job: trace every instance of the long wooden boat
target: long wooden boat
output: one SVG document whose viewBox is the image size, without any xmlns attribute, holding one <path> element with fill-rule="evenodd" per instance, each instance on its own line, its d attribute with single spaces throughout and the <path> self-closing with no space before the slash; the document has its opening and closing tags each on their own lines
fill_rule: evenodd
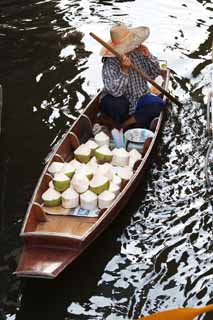
<svg viewBox="0 0 213 320">
<path fill-rule="evenodd" d="M 93 134 L 93 124 L 98 122 L 99 106 L 99 93 L 88 105 L 84 111 L 73 124 L 54 150 L 40 177 L 29 205 L 22 228 L 20 236 L 24 244 L 22 253 L 15 274 L 22 277 L 35 277 L 52 279 L 56 277 L 84 251 L 116 217 L 130 198 L 139 182 L 146 172 L 163 123 L 164 114 L 162 112 L 159 117 L 152 123 L 153 137 L 146 146 L 146 151 L 141 159 L 137 164 L 132 177 L 123 187 L 121 191 L 115 199 L 111 207 L 107 209 L 102 209 L 98 217 L 85 217 L 68 215 L 52 214 L 48 214 L 42 204 L 41 196 L 48 187 L 51 177 L 47 170 L 50 164 L 55 161 L 69 162 L 73 157 L 73 151 L 81 144 L 86 142 Z M 169 81 L 169 68 L 164 73 L 164 88 L 167 89 Z"/>
</svg>

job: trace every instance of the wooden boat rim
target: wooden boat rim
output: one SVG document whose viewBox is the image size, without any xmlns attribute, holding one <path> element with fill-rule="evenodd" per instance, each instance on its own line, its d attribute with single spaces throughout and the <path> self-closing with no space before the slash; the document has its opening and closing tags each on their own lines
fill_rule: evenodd
<svg viewBox="0 0 213 320">
<path fill-rule="evenodd" d="M 21 232 L 20 236 L 24 238 L 30 236 L 37 238 L 42 237 L 54 237 L 66 239 L 75 239 L 83 242 L 94 229 L 96 229 L 97 225 L 102 222 L 108 214 L 111 209 L 119 202 L 124 195 L 125 195 L 126 191 L 129 187 L 134 181 L 144 165 L 148 156 L 152 149 L 153 144 L 155 143 L 155 139 L 157 138 L 159 130 L 163 115 L 163 113 L 161 112 L 155 132 L 149 147 L 141 161 L 140 165 L 138 167 L 135 171 L 132 177 L 128 182 L 124 188 L 116 198 L 113 203 L 111 207 L 105 210 L 104 212 L 91 227 L 90 229 L 81 236 L 73 235 L 67 233 L 51 232 Z M 41 204 L 36 202 L 32 202 L 38 205 L 42 208 Z M 84 217 L 77 217 L 80 218 L 84 219 Z"/>
<path fill-rule="evenodd" d="M 45 174 L 49 175 L 47 171 L 47 169 L 50 163 L 54 156 L 58 153 L 54 152 L 64 139 L 70 134 L 71 134 L 75 135 L 77 139 L 78 139 L 77 135 L 73 132 L 72 131 L 73 127 L 75 127 L 75 126 L 81 117 L 85 117 L 91 121 L 89 117 L 85 114 L 86 112 L 94 102 L 97 98 L 98 99 L 101 93 L 101 90 L 98 90 L 97 94 L 93 98 L 82 112 L 76 119 L 71 126 L 69 130 L 65 133 L 54 147 L 52 154 L 52 155 L 47 163 L 44 168 L 40 176 L 30 201 L 31 205 L 29 205 L 26 214 L 22 227 L 20 234 L 21 238 L 22 237 L 26 234 L 30 234 L 29 233 L 24 231 L 25 229 L 32 205 L 36 202 L 32 200 L 35 198 L 41 182 Z M 147 159 L 149 152 L 150 154 L 150 149 L 153 145 L 159 130 L 163 115 L 163 113 L 161 112 L 157 126 L 155 130 L 155 133 L 151 143 L 147 151 L 135 173 L 131 180 L 132 181 L 129 181 L 125 187 L 119 195 L 116 200 L 120 199 L 120 195 L 124 195 L 123 194 L 124 189 L 126 192 L 126 187 L 129 186 L 130 182 L 132 183 L 133 182 L 135 178 L 135 174 L 139 172 L 142 168 L 144 164 L 146 158 Z M 167 88 L 169 82 L 170 74 L 170 70 L 168 67 L 167 70 L 165 81 L 165 88 Z M 84 237 L 77 237 L 77 236 L 74 238 L 79 239 L 84 239 Z M 108 208 L 103 215 L 104 217 L 106 212 L 109 213 Z M 63 156 L 62 158 L 59 154 L 60 159 L 64 161 Z M 164 96 L 163 99 L 166 100 L 166 96 Z M 117 201 L 113 202 L 117 204 Z M 97 220 L 100 221 L 100 218 Z M 43 234 L 47 234 L 46 232 Z"/>
<path fill-rule="evenodd" d="M 88 230 L 84 235 L 80 236 L 75 235 L 71 235 L 67 233 L 49 232 L 28 232 L 24 231 L 26 227 L 27 222 L 27 218 L 30 213 L 31 208 L 33 204 L 37 204 L 33 200 L 39 188 L 41 182 L 45 174 L 51 177 L 51 176 L 47 171 L 48 166 L 53 158 L 58 155 L 64 163 L 64 158 L 53 150 L 52 155 L 43 170 L 38 181 L 37 185 L 31 198 L 31 204 L 28 208 L 26 215 L 25 221 L 24 222 L 20 233 L 20 237 L 25 237 L 30 236 L 36 237 L 43 236 L 56 237 L 71 239 L 75 239 L 80 241 L 84 241 L 84 240 L 97 226 L 105 217 L 109 212 L 117 203 L 123 196 L 126 191 L 129 187 L 134 181 L 137 175 L 141 170 L 145 163 L 147 158 L 152 150 L 152 147 L 158 135 L 163 116 L 163 112 L 160 113 L 159 119 L 157 123 L 157 127 L 155 129 L 154 135 L 148 149 L 145 154 L 141 161 L 132 178 L 128 182 L 124 188 L 116 198 L 114 201 L 112 206 L 106 210 Z M 96 96 L 92 99 L 84 110 L 76 119 L 73 123 L 70 128 L 62 137 L 58 142 L 54 148 L 56 150 L 59 145 L 64 141 L 69 134 L 73 134 L 78 138 L 76 134 L 72 130 L 75 126 L 81 117 L 86 117 L 91 121 L 89 117 L 85 113 L 99 96 L 102 90 L 99 90 Z M 165 81 L 165 87 L 167 87 L 169 80 L 170 69 L 167 69 L 167 73 Z M 165 95 L 163 99 L 166 99 Z M 39 202 L 38 204 L 41 206 Z"/>
</svg>

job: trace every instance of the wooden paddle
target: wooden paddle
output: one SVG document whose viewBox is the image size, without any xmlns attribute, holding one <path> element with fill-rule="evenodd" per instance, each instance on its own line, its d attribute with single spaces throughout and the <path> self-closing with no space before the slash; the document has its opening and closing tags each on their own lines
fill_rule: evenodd
<svg viewBox="0 0 213 320">
<path fill-rule="evenodd" d="M 160 312 L 147 316 L 137 319 L 140 320 L 192 320 L 199 315 L 206 312 L 213 311 L 213 304 L 212 304 L 198 308 L 181 308 L 164 311 Z"/>
<path fill-rule="evenodd" d="M 141 75 L 142 77 L 150 83 L 162 93 L 166 96 L 177 105 L 182 107 L 182 103 L 181 103 L 173 96 L 167 91 L 153 80 L 143 71 L 135 66 L 134 64 L 130 64 L 131 68 Z M 90 35 L 97 41 L 105 47 L 110 51 L 120 60 L 122 60 L 122 55 L 120 54 L 113 48 L 107 43 L 97 36 L 94 33 L 90 32 Z"/>
</svg>

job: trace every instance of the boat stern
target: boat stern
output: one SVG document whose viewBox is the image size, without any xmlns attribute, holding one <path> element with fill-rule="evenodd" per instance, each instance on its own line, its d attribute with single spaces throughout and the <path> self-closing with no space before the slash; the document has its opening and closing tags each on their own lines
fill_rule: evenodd
<svg viewBox="0 0 213 320">
<path fill-rule="evenodd" d="M 16 270 L 14 274 L 20 277 L 35 277 L 40 278 L 53 279 L 59 275 L 78 255 L 78 252 L 71 249 L 65 249 L 53 247 L 47 247 L 31 246 L 33 247 L 28 246 L 24 246 L 19 263 Z"/>
</svg>

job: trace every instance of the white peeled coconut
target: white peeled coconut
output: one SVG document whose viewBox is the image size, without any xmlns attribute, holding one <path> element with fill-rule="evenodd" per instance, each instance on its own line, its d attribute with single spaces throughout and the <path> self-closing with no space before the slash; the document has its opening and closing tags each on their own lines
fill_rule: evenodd
<svg viewBox="0 0 213 320">
<path fill-rule="evenodd" d="M 55 190 L 60 191 L 58 192 L 62 192 L 66 190 L 70 185 L 70 178 L 64 174 L 62 173 L 56 173 L 53 178 L 53 182 Z"/>
<path fill-rule="evenodd" d="M 108 146 L 104 145 L 99 148 L 95 150 L 95 156 L 97 160 L 98 164 L 99 163 L 111 162 L 113 157 L 112 151 L 110 150 Z"/>
<path fill-rule="evenodd" d="M 111 192 L 115 194 L 116 197 L 119 193 L 120 191 L 120 186 L 118 184 L 110 183 L 109 190 Z"/>
<path fill-rule="evenodd" d="M 80 173 L 76 173 L 73 177 L 71 183 L 71 185 L 76 192 L 81 193 L 82 193 L 88 190 L 89 186 L 89 180 L 86 175 Z"/>
<path fill-rule="evenodd" d="M 110 180 L 112 180 L 113 176 L 113 166 L 109 163 L 105 163 L 101 165 L 100 164 L 96 171 L 96 175 L 101 175 L 106 177 Z"/>
<path fill-rule="evenodd" d="M 115 184 L 119 186 L 119 188 L 121 188 L 122 180 L 117 174 L 114 174 L 111 182 L 113 184 Z"/>
<path fill-rule="evenodd" d="M 95 138 L 95 142 L 100 146 L 106 145 L 109 146 L 110 140 L 109 136 L 103 132 L 99 132 L 101 133 L 96 134 L 94 138 Z"/>
<path fill-rule="evenodd" d="M 90 190 L 97 194 L 99 194 L 108 189 L 109 187 L 109 179 L 107 177 L 99 175 L 95 175 L 91 181 L 90 182 Z"/>
<path fill-rule="evenodd" d="M 96 142 L 92 140 L 88 140 L 85 144 L 88 148 L 89 146 L 90 151 L 91 149 L 91 153 L 93 156 L 95 151 L 99 146 Z"/>
<path fill-rule="evenodd" d="M 90 148 L 84 144 L 80 145 L 74 152 L 75 158 L 82 163 L 86 163 L 90 160 L 91 152 Z"/>
<path fill-rule="evenodd" d="M 118 166 L 116 166 L 112 165 L 112 168 L 113 174 L 117 174 L 117 170 Z"/>
<path fill-rule="evenodd" d="M 82 163 L 75 159 L 73 159 L 68 163 L 71 165 L 77 170 L 82 164 Z"/>
<path fill-rule="evenodd" d="M 109 208 L 112 204 L 115 198 L 115 194 L 112 192 L 108 190 L 105 190 L 105 191 L 101 193 L 98 197 L 98 206 L 100 209 Z"/>
<path fill-rule="evenodd" d="M 115 148 L 112 153 L 113 153 L 112 163 L 113 165 L 123 167 L 128 166 L 129 162 L 129 153 L 123 148 Z"/>
<path fill-rule="evenodd" d="M 135 162 L 141 159 L 142 157 L 141 153 L 139 153 L 136 149 L 132 149 L 129 153 L 130 158 L 129 159 L 129 165 L 132 169 L 134 166 Z"/>
<path fill-rule="evenodd" d="M 84 175 L 87 176 L 88 179 L 91 180 L 94 174 L 94 170 L 88 165 L 86 164 L 82 164 L 80 168 L 76 170 L 76 173 L 79 173 Z"/>
<path fill-rule="evenodd" d="M 76 168 L 70 163 L 65 163 L 60 172 L 63 173 L 70 178 L 72 178 L 72 177 L 74 174 L 76 170 Z"/>
<path fill-rule="evenodd" d="M 79 206 L 79 195 L 75 190 L 70 187 L 64 191 L 61 196 L 62 202 L 62 206 L 65 208 L 75 208 Z"/>
<path fill-rule="evenodd" d="M 132 178 L 133 173 L 132 169 L 130 167 L 126 166 L 124 167 L 122 167 L 118 168 L 117 173 L 117 174 L 122 180 L 126 181 L 130 180 L 131 176 Z"/>
<path fill-rule="evenodd" d="M 42 199 L 44 203 L 44 205 L 50 207 L 54 207 L 60 205 L 61 201 L 61 194 L 57 191 L 52 188 L 48 188 L 42 195 Z"/>
<path fill-rule="evenodd" d="M 98 164 L 95 156 L 93 156 L 87 164 L 87 166 L 91 168 L 94 173 L 97 169 L 98 168 Z"/>
<path fill-rule="evenodd" d="M 80 205 L 82 209 L 91 210 L 95 210 L 97 207 L 97 195 L 93 192 L 91 190 L 87 190 L 87 191 L 81 194 L 80 197 Z"/>
<path fill-rule="evenodd" d="M 48 168 L 48 172 L 52 174 L 53 174 L 57 173 L 61 171 L 64 165 L 64 162 L 53 161 Z"/>
</svg>

